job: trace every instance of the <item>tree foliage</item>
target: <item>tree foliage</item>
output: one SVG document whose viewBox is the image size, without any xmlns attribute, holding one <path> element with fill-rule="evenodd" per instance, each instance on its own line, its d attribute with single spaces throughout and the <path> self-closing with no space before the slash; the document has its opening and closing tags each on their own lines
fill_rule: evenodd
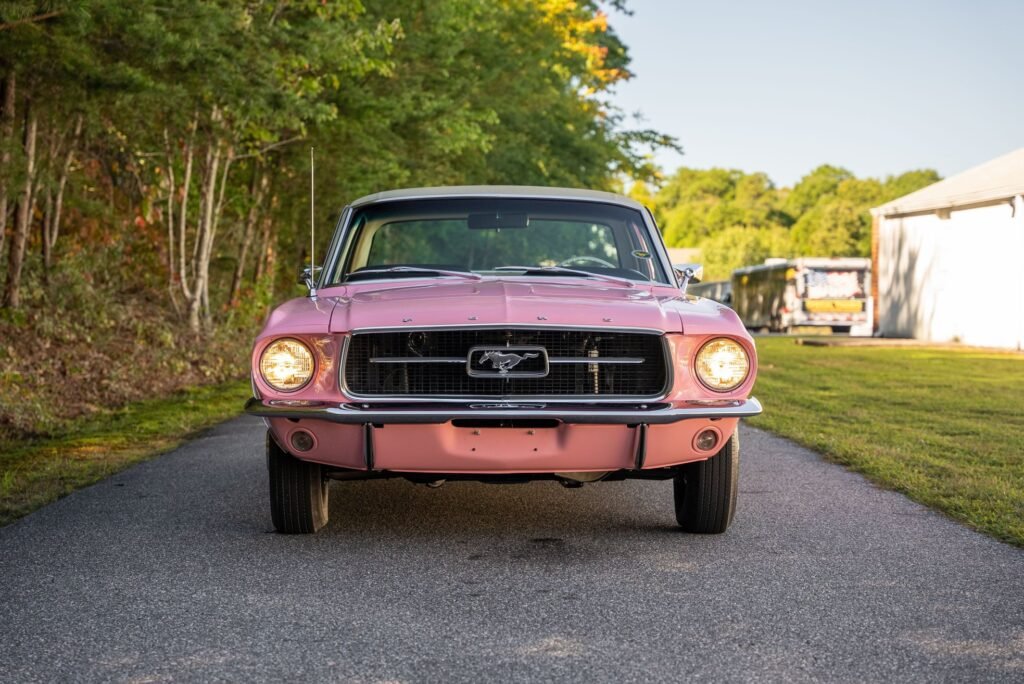
<svg viewBox="0 0 1024 684">
<path fill-rule="evenodd" d="M 98 0 L 0 0 L 0 437 L 9 428 L 20 434 L 90 410 L 101 396 L 105 405 L 241 372 L 250 336 L 274 301 L 299 292 L 294 273 L 309 257 L 309 150 L 316 150 L 318 258 L 344 203 L 366 193 L 397 187 L 473 183 L 526 183 L 611 188 L 623 177 L 654 179 L 645 149 L 675 142 L 651 130 L 628 130 L 620 113 L 608 103 L 609 88 L 629 77 L 629 55 L 605 12 L 622 10 L 622 1 L 566 0 Z"/>
<path fill-rule="evenodd" d="M 871 225 L 870 208 L 914 191 L 940 179 L 933 170 L 919 170 L 881 179 L 859 179 L 846 169 L 823 164 L 811 171 L 791 188 L 777 188 L 765 174 L 715 168 L 704 170 L 681 168 L 653 195 L 652 204 L 668 246 L 701 247 L 708 279 L 725 279 L 735 268 L 760 262 L 769 257 L 816 256 L 866 256 L 870 254 Z"/>
<path fill-rule="evenodd" d="M 123 246 L 138 244 L 152 254 L 142 269 L 149 285 L 161 287 L 169 307 L 194 331 L 212 330 L 245 300 L 254 287 L 288 286 L 290 276 L 278 277 L 276 253 L 286 250 L 292 266 L 302 257 L 301 221 L 308 195 L 309 147 L 315 147 L 319 161 L 320 223 L 327 226 L 344 202 L 364 193 L 399 186 L 474 183 L 503 183 L 611 187 L 623 176 L 650 178 L 654 172 L 642 150 L 675 142 L 651 130 L 625 130 L 621 114 L 607 103 L 608 89 L 629 76 L 629 56 L 598 3 L 591 0 L 452 0 L 443 4 L 418 0 L 95 0 L 16 0 L 0 4 L 0 74 L 6 106 L 0 110 L 0 256 L 6 256 L 4 302 L 11 310 L 20 307 L 23 287 L 38 284 L 32 273 L 47 273 L 69 249 L 95 250 L 95 232 Z M 40 271 L 33 259 L 37 240 L 46 256 Z"/>
</svg>

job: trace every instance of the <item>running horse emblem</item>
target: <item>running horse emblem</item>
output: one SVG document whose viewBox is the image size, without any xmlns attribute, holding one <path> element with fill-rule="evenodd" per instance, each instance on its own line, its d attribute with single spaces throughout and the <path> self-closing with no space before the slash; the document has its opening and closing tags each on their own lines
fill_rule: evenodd
<svg viewBox="0 0 1024 684">
<path fill-rule="evenodd" d="M 482 365 L 489 362 L 493 368 L 503 375 L 507 373 L 521 362 L 528 359 L 537 358 L 540 354 L 530 352 L 519 354 L 494 350 L 490 350 L 481 355 L 479 362 Z"/>
</svg>

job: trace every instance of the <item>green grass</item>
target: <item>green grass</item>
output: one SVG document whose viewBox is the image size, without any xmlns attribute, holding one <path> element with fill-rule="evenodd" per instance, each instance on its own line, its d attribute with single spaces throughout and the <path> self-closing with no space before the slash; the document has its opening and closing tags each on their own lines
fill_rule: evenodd
<svg viewBox="0 0 1024 684">
<path fill-rule="evenodd" d="M 766 412 L 751 423 L 794 440 L 882 484 L 1003 541 L 1024 547 L 1024 355 L 971 349 L 904 347 L 801 346 L 786 338 L 762 338 L 757 341 L 760 369 L 755 393 L 762 401 Z"/>
<path fill-rule="evenodd" d="M 191 389 L 166 398 L 133 403 L 120 409 L 79 422 L 62 437 L 36 441 L 0 444 L 0 525 L 4 525 L 77 489 L 96 482 L 133 464 L 174 448 L 199 431 L 239 414 L 250 391 L 248 381 L 233 381 L 228 383 Z"/>
</svg>

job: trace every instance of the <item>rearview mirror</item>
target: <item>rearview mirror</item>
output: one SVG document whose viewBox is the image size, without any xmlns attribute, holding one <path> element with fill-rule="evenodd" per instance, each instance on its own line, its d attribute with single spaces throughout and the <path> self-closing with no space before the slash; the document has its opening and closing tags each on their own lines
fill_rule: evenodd
<svg viewBox="0 0 1024 684">
<path fill-rule="evenodd" d="M 673 268 L 679 283 L 680 288 L 685 292 L 687 286 L 691 283 L 700 283 L 703 278 L 703 265 L 694 263 L 687 263 L 683 264 L 674 264 Z"/>
<path fill-rule="evenodd" d="M 475 230 L 500 229 L 522 229 L 528 227 L 529 221 L 528 215 L 524 213 L 515 213 L 493 212 L 491 213 L 485 213 L 469 214 L 467 221 L 469 228 Z"/>
</svg>

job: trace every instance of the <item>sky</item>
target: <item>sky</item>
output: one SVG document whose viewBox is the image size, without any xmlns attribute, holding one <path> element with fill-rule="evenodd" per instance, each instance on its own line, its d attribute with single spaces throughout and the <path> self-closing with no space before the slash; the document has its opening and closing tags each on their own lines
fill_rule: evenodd
<svg viewBox="0 0 1024 684">
<path fill-rule="evenodd" d="M 654 158 L 669 173 L 682 165 L 700 168 L 716 166 L 766 172 L 778 185 L 790 185 L 819 164 L 829 163 L 845 167 L 859 176 L 884 176 L 918 168 L 935 168 L 943 178 L 1024 146 L 1024 0 L 888 0 L 761 0 L 628 0 L 633 16 L 611 10 L 610 24 L 630 49 L 634 79 L 617 86 L 613 102 L 628 114 L 641 113 L 640 124 L 677 137 L 685 155 L 662 151 Z"/>
</svg>

